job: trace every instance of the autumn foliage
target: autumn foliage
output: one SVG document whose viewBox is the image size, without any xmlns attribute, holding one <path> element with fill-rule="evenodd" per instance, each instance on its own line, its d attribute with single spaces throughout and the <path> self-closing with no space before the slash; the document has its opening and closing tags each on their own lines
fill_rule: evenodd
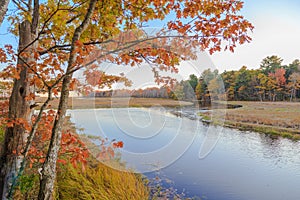
<svg viewBox="0 0 300 200">
<path fill-rule="evenodd" d="M 249 69 L 245 66 L 243 66 L 238 70 L 225 71 L 221 73 L 217 70 L 212 70 L 209 68 L 203 71 L 199 77 L 191 75 L 189 79 L 176 83 L 172 91 L 174 93 L 171 97 L 183 100 L 193 100 L 197 99 L 203 106 L 209 105 L 213 100 L 258 101 L 298 101 L 300 97 L 300 63 L 298 59 L 287 65 L 283 65 L 281 57 L 275 56 L 268 56 L 262 60 L 261 65 L 258 69 Z M 195 83 L 196 81 L 196 87 L 190 87 Z"/>
<path fill-rule="evenodd" d="M 61 147 L 59 153 L 59 158 L 57 162 L 64 164 L 70 163 L 76 168 L 79 164 L 84 171 L 85 166 L 90 155 L 90 151 L 86 145 L 80 138 L 76 133 L 76 129 L 72 123 L 67 119 L 65 123 L 66 125 L 63 131 L 62 136 Z M 40 166 L 44 161 L 46 157 L 46 152 L 49 141 L 50 143 L 51 132 L 53 124 L 53 120 L 55 116 L 56 112 L 53 110 L 49 110 L 43 113 L 40 125 L 35 136 L 28 154 L 29 166 L 31 168 Z M 111 160 L 115 158 L 115 149 L 123 148 L 123 141 L 110 141 L 100 138 L 101 143 L 99 146 L 99 153 L 97 157 L 98 160 Z M 8 124 L 7 120 L 7 110 L 8 102 L 4 101 L 0 103 L 1 109 L 0 120 L 2 125 L 11 126 L 16 125 L 16 122 Z M 26 122 L 18 122 L 18 125 L 24 125 Z M 34 121 L 36 116 L 33 116 L 33 123 Z"/>
<path fill-rule="evenodd" d="M 26 157 L 31 150 L 35 140 L 50 138 L 51 141 L 46 149 L 47 155 L 44 161 L 41 152 L 35 151 L 36 158 L 32 157 L 32 161 L 44 162 L 42 172 L 39 199 L 51 199 L 56 170 L 57 155 L 61 143 L 79 145 L 73 148 L 70 160 L 83 159 L 87 156 L 85 151 L 80 149 L 83 145 L 67 131 L 63 132 L 68 136 L 64 140 L 62 127 L 64 122 L 68 101 L 69 91 L 76 88 L 82 91 L 92 87 L 110 87 L 113 83 L 122 82 L 126 85 L 131 84 L 122 74 L 112 75 L 107 74 L 98 68 L 104 63 L 109 63 L 117 65 L 129 65 L 133 67 L 146 62 L 150 65 L 157 83 L 173 84 L 174 80 L 167 76 L 163 76 L 158 72 L 163 71 L 178 72 L 178 66 L 182 60 L 196 59 L 196 50 L 206 50 L 210 53 L 227 49 L 233 51 L 238 44 L 242 44 L 251 40 L 247 33 L 253 29 L 253 25 L 238 13 L 243 8 L 243 2 L 234 0 L 205 1 L 201 0 L 190 1 L 180 0 L 145 0 L 141 1 L 129 0 L 119 0 L 99 1 L 95 0 L 83 1 L 50 0 L 44 1 L 34 0 L 36 1 L 13 1 L 13 6 L 17 7 L 16 12 L 8 14 L 7 20 L 11 23 L 10 32 L 19 38 L 19 45 L 17 53 L 12 46 L 7 45 L 0 50 L 0 62 L 6 64 L 1 77 L 14 79 L 14 87 L 11 98 L 8 125 L 5 147 L 6 151 L 3 155 L 4 165 L 2 174 L 7 175 L 21 172 L 18 168 L 14 169 L 14 162 L 22 162 L 22 157 L 10 157 L 12 146 L 19 146 L 26 149 L 22 155 Z M 47 93 L 47 99 L 40 107 L 40 111 L 31 124 L 32 109 L 36 106 L 34 101 L 36 92 Z M 164 20 L 166 25 L 157 31 L 150 33 L 145 30 L 144 25 L 153 20 Z M 60 96 L 60 103 L 56 113 L 43 113 L 54 96 Z M 83 84 L 79 81 L 74 79 L 73 74 L 81 69 L 89 85 Z M 4 180 L 4 188 L 11 197 L 13 189 Z M 48 129 L 44 134 L 37 134 L 43 126 Z M 62 148 L 62 152 L 68 155 L 69 149 Z M 175 13 L 176 19 L 169 18 Z M 54 120 L 51 128 L 51 120 Z"/>
</svg>

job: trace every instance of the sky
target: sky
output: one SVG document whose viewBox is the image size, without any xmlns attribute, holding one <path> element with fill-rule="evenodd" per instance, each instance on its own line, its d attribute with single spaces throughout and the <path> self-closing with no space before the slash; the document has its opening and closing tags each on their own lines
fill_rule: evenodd
<svg viewBox="0 0 300 200">
<path fill-rule="evenodd" d="M 249 44 L 242 45 L 236 48 L 235 53 L 225 52 L 216 53 L 210 57 L 217 68 L 221 71 L 234 69 L 235 70 L 245 66 L 249 68 L 258 68 L 262 59 L 268 56 L 276 55 L 282 58 L 284 64 L 288 64 L 296 59 L 300 59 L 300 0 L 245 0 L 244 7 L 241 14 L 253 24 L 255 28 L 250 35 L 253 41 Z"/>
<path fill-rule="evenodd" d="M 240 13 L 242 15 L 253 24 L 255 28 L 250 35 L 253 39 L 251 43 L 242 45 L 236 48 L 234 54 L 228 51 L 215 53 L 214 55 L 210 55 L 207 53 L 199 52 L 199 60 L 182 63 L 179 69 L 178 78 L 187 79 L 189 75 L 193 73 L 199 76 L 203 70 L 210 67 L 217 69 L 221 72 L 225 70 L 237 70 L 244 66 L 246 66 L 251 69 L 259 68 L 261 60 L 267 56 L 276 55 L 283 59 L 283 64 L 288 64 L 296 59 L 300 59 L 300 0 L 244 0 L 244 7 Z M 145 70 L 141 70 L 141 68 L 131 69 L 124 74 L 126 74 L 133 77 L 133 79 L 139 79 L 146 76 L 150 79 L 153 75 L 150 68 L 145 67 Z M 12 42 L 13 44 L 17 44 L 17 39 L 12 37 L 7 34 L 7 26 L 4 22 L 0 28 L 0 46 L 1 46 L 8 42 Z M 109 72 L 116 73 L 121 69 L 114 66 L 104 67 Z M 164 24 L 157 22 L 149 23 L 149 27 L 160 26 Z M 141 82 L 140 86 L 144 87 Z"/>
<path fill-rule="evenodd" d="M 241 45 L 238 45 L 234 53 L 227 51 L 218 52 L 211 55 L 207 53 L 199 52 L 200 56 L 198 60 L 182 63 L 179 69 L 179 75 L 185 79 L 192 73 L 200 77 L 202 70 L 209 68 L 217 69 L 221 72 L 231 70 L 239 70 L 243 65 L 250 69 L 258 69 L 262 60 L 268 56 L 277 55 L 283 59 L 283 64 L 288 64 L 296 59 L 300 59 L 300 0 L 244 0 L 244 6 L 240 13 L 243 16 L 255 26 L 254 30 L 248 34 L 252 37 L 252 42 Z M 157 20 L 154 23 L 150 23 L 150 26 L 161 25 Z"/>
</svg>

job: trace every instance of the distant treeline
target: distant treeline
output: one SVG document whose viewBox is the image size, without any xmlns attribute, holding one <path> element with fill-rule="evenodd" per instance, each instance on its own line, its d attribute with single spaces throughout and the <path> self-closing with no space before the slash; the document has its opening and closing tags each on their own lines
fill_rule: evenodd
<svg viewBox="0 0 300 200">
<path fill-rule="evenodd" d="M 283 65 L 281 57 L 275 56 L 270 56 L 263 59 L 259 68 L 257 69 L 248 69 L 245 65 L 238 70 L 224 71 L 223 73 L 219 74 L 218 70 L 211 71 L 210 68 L 204 71 L 198 79 L 195 75 L 190 75 L 189 80 L 178 83 L 174 90 L 177 94 L 176 96 L 180 99 L 191 99 L 193 91 L 197 100 L 204 104 L 208 103 L 212 100 L 217 100 L 266 101 L 294 101 L 300 98 L 300 62 L 298 59 L 287 65 Z M 191 88 L 184 89 L 189 82 Z"/>
<path fill-rule="evenodd" d="M 263 59 L 259 68 L 257 69 L 247 69 L 246 65 L 237 70 L 225 71 L 221 74 L 216 70 L 207 69 L 203 71 L 200 78 L 193 74 L 190 76 L 188 80 L 181 81 L 172 86 L 164 86 L 159 88 L 155 87 L 135 90 L 128 90 L 124 89 L 108 91 L 98 91 L 92 94 L 98 97 L 108 97 L 112 96 L 121 97 L 130 97 L 159 98 L 171 98 L 180 100 L 199 101 L 202 105 L 206 105 L 210 104 L 211 100 L 220 100 L 263 101 L 294 101 L 300 98 L 300 61 L 296 60 L 287 65 L 283 65 L 281 57 L 275 56 L 270 56 Z"/>
<path fill-rule="evenodd" d="M 91 96 L 100 97 L 127 97 L 146 98 L 169 98 L 169 88 L 165 86 L 159 88 L 155 87 L 152 87 L 144 89 L 131 90 L 125 89 L 121 89 L 106 91 L 95 91 L 95 92 L 90 94 Z"/>
</svg>

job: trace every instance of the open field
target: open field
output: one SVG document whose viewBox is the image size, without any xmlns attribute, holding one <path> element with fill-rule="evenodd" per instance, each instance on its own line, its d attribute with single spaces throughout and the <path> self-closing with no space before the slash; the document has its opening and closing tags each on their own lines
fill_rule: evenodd
<svg viewBox="0 0 300 200">
<path fill-rule="evenodd" d="M 122 107 L 142 107 L 161 106 L 172 107 L 185 106 L 194 105 L 190 102 L 180 101 L 173 100 L 173 99 L 151 98 L 114 98 L 106 97 L 102 97 L 100 98 L 71 98 L 69 99 L 68 108 L 71 109 L 75 109 L 96 108 L 101 108 Z M 54 99 L 50 104 L 52 109 L 53 108 L 57 108 L 58 103 L 58 99 Z M 42 105 L 40 104 L 46 100 L 44 99 L 46 98 L 40 97 L 36 99 L 36 101 L 39 105 Z"/>
<path fill-rule="evenodd" d="M 225 126 L 235 128 L 242 130 L 251 130 L 259 132 L 267 133 L 275 137 L 280 135 L 281 136 L 293 139 L 298 140 L 300 139 L 300 102 L 260 102 L 238 101 L 231 101 L 227 104 L 237 105 L 241 105 L 244 107 L 233 109 L 227 109 L 226 112 L 225 122 Z M 217 122 L 219 117 L 223 111 L 218 110 L 214 110 L 214 117 L 213 121 Z M 211 115 L 209 112 L 206 112 L 201 114 L 205 119 L 210 119 Z"/>
</svg>

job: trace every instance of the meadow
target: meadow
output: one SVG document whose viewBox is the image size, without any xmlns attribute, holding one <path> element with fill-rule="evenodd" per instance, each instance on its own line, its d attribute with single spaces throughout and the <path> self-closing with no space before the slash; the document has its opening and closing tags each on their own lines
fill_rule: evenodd
<svg viewBox="0 0 300 200">
<path fill-rule="evenodd" d="M 81 97 L 83 98 L 78 97 L 74 98 L 69 98 L 68 104 L 68 108 L 71 109 L 81 109 L 90 108 L 88 109 L 96 108 L 100 108 L 123 107 L 150 107 L 154 106 L 171 107 L 188 106 L 193 105 L 193 103 L 185 101 L 178 101 L 173 99 L 155 98 L 120 98 L 102 97 L 96 98 L 90 97 Z M 58 104 L 58 100 L 56 97 L 54 100 L 50 102 L 51 108 L 55 109 L 55 107 L 56 109 Z M 40 105 L 45 101 L 45 98 L 41 97 L 36 98 L 36 102 Z"/>
<path fill-rule="evenodd" d="M 273 137 L 283 136 L 289 138 L 296 140 L 300 140 L 300 102 L 262 102 L 254 101 L 256 102 L 246 101 L 230 101 L 226 104 L 235 105 L 242 105 L 242 107 L 233 109 L 226 109 L 225 113 L 226 111 L 224 126 L 235 128 L 242 130 L 249 130 L 269 134 Z M 210 111 L 201 113 L 202 117 L 207 120 L 212 120 L 215 124 L 221 121 L 220 117 L 223 117 L 224 110 L 215 109 L 213 112 L 213 119 Z"/>
</svg>

